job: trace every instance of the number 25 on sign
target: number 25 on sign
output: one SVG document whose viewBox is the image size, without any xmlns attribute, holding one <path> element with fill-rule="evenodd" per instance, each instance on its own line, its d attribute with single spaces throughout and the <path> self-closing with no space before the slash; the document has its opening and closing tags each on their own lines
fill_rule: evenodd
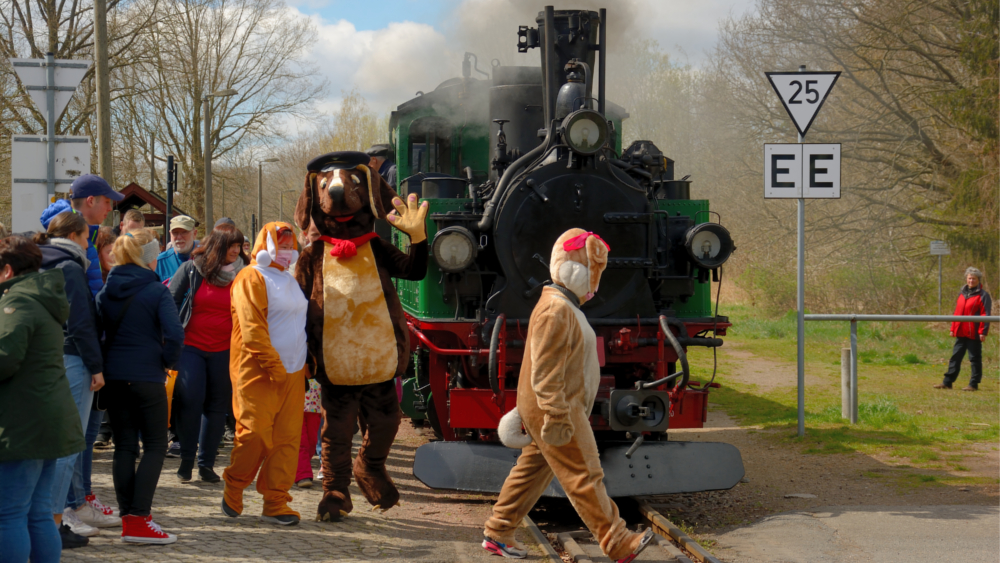
<svg viewBox="0 0 1000 563">
<path fill-rule="evenodd" d="M 765 73 L 773 88 L 778 95 L 800 134 L 804 137 L 840 74 L 839 70 L 832 72 L 771 72 Z"/>
</svg>

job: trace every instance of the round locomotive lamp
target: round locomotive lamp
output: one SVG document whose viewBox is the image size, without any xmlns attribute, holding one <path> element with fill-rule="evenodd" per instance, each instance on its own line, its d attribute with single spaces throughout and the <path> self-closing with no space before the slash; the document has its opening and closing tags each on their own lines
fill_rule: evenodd
<svg viewBox="0 0 1000 563">
<path fill-rule="evenodd" d="M 690 228 L 685 235 L 685 247 L 687 252 L 694 264 L 703 269 L 714 269 L 726 262 L 735 248 L 728 230 L 717 223 L 703 223 Z"/>
<path fill-rule="evenodd" d="M 587 156 L 595 154 L 603 147 L 608 137 L 608 125 L 604 117 L 598 112 L 587 109 L 583 109 L 572 113 L 563 120 L 562 127 L 564 142 L 576 153 Z"/>
<path fill-rule="evenodd" d="M 441 270 L 447 273 L 458 273 L 469 267 L 475 259 L 479 247 L 473 235 L 468 229 L 458 226 L 451 226 L 438 231 L 434 238 L 432 245 L 432 253 Z"/>
</svg>

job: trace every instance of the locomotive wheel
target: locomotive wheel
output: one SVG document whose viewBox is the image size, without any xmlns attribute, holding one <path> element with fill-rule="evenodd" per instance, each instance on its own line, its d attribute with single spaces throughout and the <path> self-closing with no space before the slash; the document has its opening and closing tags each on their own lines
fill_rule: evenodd
<svg viewBox="0 0 1000 563">
<path fill-rule="evenodd" d="M 433 394 L 428 398 L 427 403 L 428 409 L 426 413 L 426 417 L 432 428 L 437 439 L 442 441 L 443 437 L 440 423 L 436 409 Z"/>
<path fill-rule="evenodd" d="M 431 393 L 428 386 L 426 393 L 426 401 L 427 409 L 425 415 L 432 428 L 437 439 L 443 439 L 439 417 L 435 406 L 433 393 Z M 422 350 L 417 354 L 416 361 L 419 364 L 415 366 L 415 371 L 417 375 L 417 388 L 423 388 L 429 385 L 430 381 L 428 369 L 429 357 L 429 352 Z"/>
</svg>

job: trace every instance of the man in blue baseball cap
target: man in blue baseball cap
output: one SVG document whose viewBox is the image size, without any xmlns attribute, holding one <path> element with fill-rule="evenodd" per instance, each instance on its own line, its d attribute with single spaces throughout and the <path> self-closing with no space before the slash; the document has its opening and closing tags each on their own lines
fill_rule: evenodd
<svg viewBox="0 0 1000 563">
<path fill-rule="evenodd" d="M 86 174 L 76 178 L 70 186 L 70 202 L 68 206 L 65 200 L 58 200 L 47 208 L 41 216 L 42 227 L 47 229 L 49 222 L 58 214 L 70 210 L 81 215 L 89 225 L 87 256 L 90 263 L 86 273 L 89 287 L 94 297 L 103 285 L 98 254 L 95 244 L 98 230 L 112 208 L 114 202 L 122 201 L 125 196 L 115 191 L 100 175 Z"/>
</svg>

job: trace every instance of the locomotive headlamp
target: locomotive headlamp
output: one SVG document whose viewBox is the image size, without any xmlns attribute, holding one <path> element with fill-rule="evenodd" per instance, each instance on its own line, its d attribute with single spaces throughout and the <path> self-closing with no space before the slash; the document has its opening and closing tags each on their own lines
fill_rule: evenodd
<svg viewBox="0 0 1000 563">
<path fill-rule="evenodd" d="M 434 238 L 432 245 L 432 253 L 441 270 L 447 273 L 458 273 L 469 267 L 475 259 L 478 249 L 478 245 L 473 235 L 468 229 L 458 226 L 451 226 L 438 231 Z"/>
<path fill-rule="evenodd" d="M 717 223 L 703 223 L 690 228 L 685 234 L 685 248 L 692 261 L 699 267 L 708 270 L 718 268 L 727 260 L 735 248 L 728 230 Z"/>
<path fill-rule="evenodd" d="M 562 122 L 562 130 L 565 143 L 576 153 L 587 156 L 597 153 L 604 145 L 608 137 L 608 124 L 604 117 L 598 112 L 587 109 L 582 109 L 568 115 Z"/>
</svg>

